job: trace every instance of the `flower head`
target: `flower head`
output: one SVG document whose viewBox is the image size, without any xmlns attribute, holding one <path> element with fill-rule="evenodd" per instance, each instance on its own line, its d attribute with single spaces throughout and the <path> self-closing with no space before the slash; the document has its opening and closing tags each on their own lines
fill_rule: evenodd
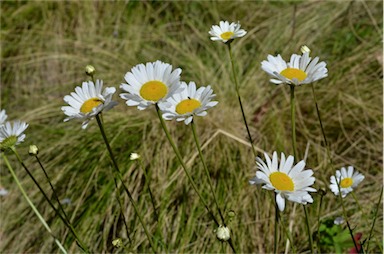
<svg viewBox="0 0 384 254">
<path fill-rule="evenodd" d="M 5 124 L 0 126 L 0 150 L 5 150 L 9 148 L 13 147 L 19 144 L 24 141 L 26 135 L 23 132 L 27 129 L 28 125 L 24 122 L 18 121 L 14 121 L 13 125 L 9 122 L 5 122 Z"/>
<path fill-rule="evenodd" d="M 265 153 L 266 164 L 260 157 L 256 157 L 257 166 L 260 171 L 256 171 L 256 177 L 250 180 L 250 184 L 264 184 L 262 188 L 269 190 L 274 190 L 276 194 L 276 201 L 280 211 L 283 211 L 285 207 L 285 199 L 298 203 L 305 204 L 314 202 L 311 196 L 308 192 L 316 192 L 316 189 L 309 187 L 315 182 L 315 178 L 312 176 L 314 172 L 310 169 L 304 170 L 305 164 L 303 160 L 299 162 L 293 167 L 294 157 L 290 155 L 286 160 L 284 153 L 281 153 L 280 166 L 278 163 L 278 157 L 276 152 L 274 152 L 271 160 L 269 156 Z"/>
<path fill-rule="evenodd" d="M 71 92 L 71 95 L 66 95 L 63 100 L 70 105 L 68 106 L 64 106 L 60 109 L 68 116 L 64 121 L 68 121 L 72 119 L 79 119 L 83 121 L 82 128 L 85 129 L 92 118 L 104 110 L 108 110 L 117 105 L 117 102 L 112 101 L 112 97 L 116 90 L 114 87 L 106 87 L 102 93 L 103 81 L 101 80 L 96 80 L 96 86 L 92 81 L 84 82 L 82 83 L 82 87 L 77 86 L 75 89 L 75 92 Z"/>
<path fill-rule="evenodd" d="M 267 60 L 268 61 L 264 60 L 261 64 L 262 64 L 261 68 L 270 75 L 275 78 L 270 80 L 273 83 L 278 84 L 282 84 L 282 83 L 298 85 L 307 84 L 319 80 L 328 76 L 328 71 L 326 67 L 326 63 L 322 62 L 318 63 L 319 59 L 320 58 L 316 57 L 311 61 L 311 57 L 309 57 L 309 52 L 305 52 L 302 56 L 294 54 L 290 57 L 290 62 L 285 62 L 280 55 L 276 56 L 268 55 Z"/>
<path fill-rule="evenodd" d="M 136 106 L 140 110 L 144 110 L 149 106 L 160 102 L 166 99 L 179 90 L 180 86 L 180 79 L 181 69 L 179 68 L 172 70 L 172 65 L 159 61 L 151 63 L 151 62 L 146 63 L 146 65 L 142 64 L 137 65 L 132 68 L 131 71 L 126 73 L 125 78 L 127 84 L 121 84 L 120 88 L 129 93 L 120 93 L 120 98 L 127 100 L 126 103 L 129 106 Z"/>
<path fill-rule="evenodd" d="M 200 116 L 204 116 L 207 114 L 206 110 L 214 106 L 219 102 L 215 101 L 210 101 L 216 96 L 210 86 L 205 87 L 201 87 L 196 90 L 196 84 L 193 82 L 191 82 L 187 85 L 184 81 L 181 84 L 183 91 L 179 93 L 175 93 L 172 97 L 169 98 L 164 102 L 158 105 L 163 112 L 163 118 L 167 120 L 175 119 L 178 121 L 184 121 L 187 126 L 192 120 L 194 115 Z"/>
<path fill-rule="evenodd" d="M 339 195 L 339 191 L 338 184 L 338 182 L 340 186 L 340 190 L 343 198 L 349 193 L 353 191 L 365 177 L 360 173 L 357 171 L 354 172 L 354 168 L 352 166 L 348 166 L 348 172 L 345 167 L 342 167 L 340 171 L 336 169 L 336 176 L 331 176 L 330 179 L 331 185 L 330 183 L 330 188 L 333 193 L 338 196 Z"/>
<path fill-rule="evenodd" d="M 5 110 L 4 109 L 0 111 L 0 126 L 4 124 L 8 116 L 7 115 Z"/>
<path fill-rule="evenodd" d="M 225 43 L 230 42 L 234 39 L 242 37 L 247 33 L 244 29 L 240 29 L 241 26 L 239 22 L 235 23 L 233 21 L 230 25 L 228 21 L 220 21 L 219 26 L 217 25 L 213 25 L 210 30 L 209 33 L 212 37 L 211 36 L 211 40 L 216 41 L 221 41 Z"/>
</svg>

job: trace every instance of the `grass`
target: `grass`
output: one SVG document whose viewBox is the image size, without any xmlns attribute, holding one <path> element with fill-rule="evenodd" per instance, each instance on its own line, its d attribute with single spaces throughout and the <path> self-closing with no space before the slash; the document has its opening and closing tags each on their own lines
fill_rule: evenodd
<svg viewBox="0 0 384 254">
<path fill-rule="evenodd" d="M 268 76 L 259 67 L 268 54 L 280 54 L 286 59 L 304 43 L 328 65 L 329 77 L 315 84 L 316 94 L 336 167 L 352 165 L 367 177 L 355 192 L 365 210 L 362 215 L 351 197 L 346 198 L 348 213 L 356 232 L 363 232 L 363 239 L 368 236 L 370 225 L 364 218 L 370 219 L 382 185 L 382 30 L 382 1 L 342 2 L 166 2 L 146 1 L 88 2 L 84 1 L 54 2 L 1 2 L 1 107 L 6 109 L 10 119 L 21 119 L 29 123 L 26 141 L 17 148 L 35 176 L 48 191 L 48 186 L 36 162 L 27 156 L 28 145 L 35 144 L 40 147 L 40 156 L 61 198 L 70 198 L 73 202 L 65 208 L 83 239 L 94 252 L 122 252 L 113 248 L 112 240 L 118 236 L 128 243 L 123 224 L 119 219 L 110 160 L 95 121 L 83 132 L 76 122 L 63 123 L 64 116 L 59 107 L 65 104 L 62 98 L 85 80 L 84 67 L 89 63 L 97 68 L 96 77 L 104 80 L 104 84 L 118 88 L 126 72 L 139 63 L 161 60 L 183 69 L 182 78 L 186 81 L 193 80 L 198 85 L 212 85 L 219 103 L 207 116 L 196 120 L 197 130 L 211 175 L 221 205 L 226 211 L 235 210 L 236 216 L 230 225 L 234 244 L 239 252 L 273 252 L 274 209 L 272 195 L 247 183 L 255 173 L 254 159 L 250 148 L 232 137 L 245 141 L 247 136 L 238 106 L 225 44 L 210 41 L 208 33 L 211 26 L 223 19 L 240 22 L 248 32 L 244 38 L 235 41 L 232 45 L 242 98 L 256 147 L 269 152 L 276 150 L 291 154 L 289 87 L 270 85 Z M 134 108 L 129 108 L 116 96 L 119 106 L 104 115 L 105 127 L 126 182 L 138 204 L 162 252 L 222 252 L 222 246 L 215 238 L 214 225 L 189 184 L 162 131 L 154 109 L 141 112 Z M 2 161 L 0 184 L 11 192 L 1 199 L 1 252 L 58 252 L 57 248 L 19 193 Z M 321 220 L 341 216 L 341 206 L 328 188 L 329 177 L 334 173 L 327 161 L 310 86 L 296 88 L 298 152 L 302 159 L 308 146 L 307 166 L 315 171 L 316 180 L 315 187 L 328 190 L 321 211 Z M 169 121 L 168 126 L 205 197 L 214 207 L 189 126 Z M 79 251 L 72 237 L 50 209 L 13 156 L 9 157 L 31 198 L 70 252 Z M 308 251 L 303 211 L 289 203 L 284 213 L 285 221 L 291 220 L 295 247 L 299 253 Z M 148 242 L 128 200 L 124 199 L 134 252 L 150 252 Z M 153 223 L 153 212 L 143 174 L 138 164 L 129 160 L 130 152 L 139 152 L 151 178 L 151 185 L 160 214 L 159 224 Z M 382 210 L 381 206 L 369 252 L 379 252 L 382 245 Z M 317 228 L 316 219 L 319 196 L 314 194 L 314 204 L 308 207 L 313 231 Z M 286 236 L 280 234 L 279 251 L 284 249 Z M 231 135 L 220 134 L 213 136 L 219 129 Z M 225 244 L 224 251 L 229 252 L 230 248 Z"/>
</svg>

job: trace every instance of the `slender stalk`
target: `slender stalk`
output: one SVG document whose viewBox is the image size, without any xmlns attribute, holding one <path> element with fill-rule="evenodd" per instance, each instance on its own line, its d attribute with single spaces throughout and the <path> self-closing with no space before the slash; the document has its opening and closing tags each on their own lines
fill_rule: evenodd
<svg viewBox="0 0 384 254">
<path fill-rule="evenodd" d="M 26 171 L 44 197 L 51 207 L 63 222 L 70 230 L 76 239 L 76 241 L 78 245 L 84 252 L 89 253 L 89 251 L 85 246 L 85 245 L 80 239 L 76 231 L 69 221 L 65 218 L 61 214 L 56 208 L 53 204 L 50 199 L 40 185 L 32 174 L 22 160 L 14 146 L 11 149 L 16 156 L 19 162 L 23 167 Z"/>
<path fill-rule="evenodd" d="M 16 175 L 7 158 L 4 153 L 1 153 L 5 163 L 7 166 L 18 187 L 22 193 L 27 202 L 34 212 L 43 225 L 50 234 L 53 237 L 56 244 L 62 252 L 62 253 L 67 254 L 67 252 L 60 242 L 54 235 L 51 229 L 46 222 L 35 206 L 29 198 L 18 179 Z"/>
<path fill-rule="evenodd" d="M 383 196 L 383 186 L 381 189 L 379 201 L 378 201 L 376 209 L 374 216 L 374 217 L 370 231 L 367 244 L 366 252 L 369 253 L 369 245 L 372 235 L 373 231 L 377 216 L 379 209 L 380 204 Z"/>
<path fill-rule="evenodd" d="M 217 227 L 218 226 L 220 225 L 218 221 L 198 190 L 192 178 L 187 169 L 187 167 L 183 160 L 179 150 L 178 149 L 171 136 L 162 117 L 161 112 L 157 104 L 156 105 L 156 111 L 162 127 L 165 133 L 167 138 L 171 145 L 179 161 L 193 188 L 210 215 L 214 221 Z M 233 252 L 236 253 L 236 251 L 233 245 L 233 243 L 231 237 L 228 241 L 228 242 Z"/>
<path fill-rule="evenodd" d="M 291 133 L 292 139 L 292 144 L 293 152 L 295 160 L 297 160 L 297 155 L 296 138 L 296 134 L 295 115 L 295 85 L 290 85 L 290 92 L 291 110 L 291 129 L 292 135 Z"/>
<path fill-rule="evenodd" d="M 317 236 L 316 240 L 317 242 L 317 252 L 320 252 L 320 216 L 321 208 L 323 200 L 323 198 L 325 194 L 326 193 L 322 190 L 320 190 L 320 201 L 318 207 L 317 225 Z"/>
<path fill-rule="evenodd" d="M 359 209 L 362 214 L 363 212 L 363 211 L 358 199 L 357 198 L 355 193 L 354 192 L 353 190 L 351 193 L 353 197 L 356 202 L 356 204 L 357 204 Z"/>
<path fill-rule="evenodd" d="M 330 151 L 329 144 L 326 138 L 326 137 L 322 122 L 320 112 L 317 101 L 314 88 L 314 84 L 311 84 L 313 97 L 315 103 L 317 114 L 321 129 L 324 141 L 326 147 L 327 155 L 331 165 L 332 169 L 335 169 L 332 157 Z M 356 241 L 349 223 L 348 217 L 346 211 L 343 200 L 341 192 L 340 185 L 338 179 L 336 179 L 337 187 L 338 185 L 339 195 L 340 201 L 342 206 L 343 216 L 345 218 L 349 232 L 355 246 L 356 250 L 358 250 Z"/>
<path fill-rule="evenodd" d="M 162 127 L 165 133 L 167 138 L 171 145 L 177 157 L 193 188 L 196 193 L 212 218 L 217 226 L 219 226 L 218 220 L 216 218 L 209 207 L 208 206 L 206 202 L 198 190 L 196 185 L 188 171 L 186 166 L 179 151 L 172 138 L 167 128 L 163 119 L 159 108 L 157 104 L 156 105 L 156 111 Z"/>
<path fill-rule="evenodd" d="M 247 132 L 249 139 L 250 142 L 252 147 L 252 151 L 254 155 L 254 157 L 258 156 L 254 147 L 253 141 L 246 118 L 242 103 L 239 91 L 239 88 L 236 73 L 234 65 L 234 61 L 233 59 L 231 47 L 231 42 L 227 43 L 228 47 L 229 54 L 233 73 L 236 91 L 240 107 L 242 114 L 243 119 Z"/>
<path fill-rule="evenodd" d="M 306 220 L 306 226 L 308 234 L 309 244 L 310 242 L 311 253 L 315 253 L 314 250 L 312 235 L 309 222 L 309 217 L 308 213 L 307 208 L 304 204 L 303 206 Z"/>
<path fill-rule="evenodd" d="M 58 204 L 60 209 L 64 216 L 68 223 L 69 221 L 69 219 L 66 213 L 63 208 L 55 190 L 51 182 L 50 178 L 47 173 L 45 169 L 37 155 L 34 155 L 34 156 L 41 168 L 44 173 L 45 176 L 47 180 L 48 181 L 54 196 Z"/>
<path fill-rule="evenodd" d="M 293 152 L 295 160 L 297 160 L 297 156 L 296 139 L 296 135 L 295 116 L 295 85 L 290 85 L 290 89 L 291 93 L 290 92 L 291 106 L 291 119 L 292 129 L 291 127 L 292 135 L 292 144 Z M 308 213 L 307 208 L 304 204 L 303 207 L 306 220 L 306 225 L 308 237 L 309 242 L 311 250 L 311 253 L 314 253 L 314 249 L 312 235 L 310 227 Z"/>
<path fill-rule="evenodd" d="M 139 164 L 143 172 L 145 179 L 145 185 L 147 186 L 153 208 L 156 222 L 158 222 L 158 214 L 156 209 L 155 200 L 154 200 L 152 192 L 150 186 L 150 179 L 147 174 L 143 164 L 140 158 L 138 159 L 139 163 Z"/>
<path fill-rule="evenodd" d="M 283 228 L 286 235 L 289 243 L 290 243 L 292 251 L 289 253 L 296 253 L 296 249 L 293 243 L 291 231 L 288 226 L 287 228 L 285 223 L 284 216 L 281 216 L 279 217 L 282 228 Z M 285 253 L 288 253 L 288 249 L 287 249 L 289 245 L 287 244 L 286 248 Z"/>
<path fill-rule="evenodd" d="M 206 174 L 208 179 L 208 181 L 212 195 L 213 195 L 215 203 L 222 221 L 223 225 L 226 226 L 225 220 L 219 205 L 217 200 L 216 196 L 212 183 L 210 174 L 202 153 L 201 148 L 198 137 L 196 132 L 196 128 L 193 120 L 192 119 L 191 126 L 191 127 L 196 146 L 198 150 L 199 154 L 201 160 Z"/>
<path fill-rule="evenodd" d="M 278 231 L 279 215 L 279 210 L 278 205 L 276 199 L 276 193 L 275 195 L 275 225 L 274 232 L 275 230 L 274 235 L 274 252 L 275 254 L 278 253 Z"/>
<path fill-rule="evenodd" d="M 120 215 L 122 218 L 126 232 L 129 242 L 130 243 L 132 243 L 132 240 L 131 240 L 128 227 L 124 213 L 124 211 L 122 203 L 120 199 L 121 195 L 120 190 L 118 186 L 117 180 L 115 176 L 114 177 L 114 183 L 116 191 L 116 198 L 119 204 L 120 210 Z"/>
<path fill-rule="evenodd" d="M 114 174 L 115 180 L 116 182 L 116 177 L 120 180 L 125 191 L 126 192 L 129 199 L 134 208 L 135 212 L 139 219 L 142 226 L 147 237 L 151 247 L 154 252 L 157 253 L 157 251 L 154 245 L 146 226 L 145 225 L 142 217 L 138 210 L 138 208 L 130 192 L 124 183 L 118 165 L 116 161 L 109 143 L 105 133 L 104 128 L 99 115 L 96 115 L 96 118 L 101 134 L 103 138 L 108 151 L 113 164 L 115 170 Z M 120 201 L 119 204 L 121 205 Z"/>
</svg>

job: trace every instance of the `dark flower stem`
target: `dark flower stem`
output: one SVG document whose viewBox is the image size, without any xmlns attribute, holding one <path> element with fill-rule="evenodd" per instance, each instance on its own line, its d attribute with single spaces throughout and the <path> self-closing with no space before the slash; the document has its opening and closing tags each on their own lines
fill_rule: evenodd
<svg viewBox="0 0 384 254">
<path fill-rule="evenodd" d="M 65 254 L 67 254 L 67 252 L 55 235 L 53 233 L 51 229 L 46 222 L 35 206 L 29 198 L 21 184 L 18 179 L 16 175 L 7 158 L 4 153 L 1 153 L 5 163 L 7 166 L 19 189 L 29 205 L 32 209 L 38 218 L 46 229 L 54 239 L 55 242 L 61 251 Z"/>
<path fill-rule="evenodd" d="M 229 53 L 231 64 L 233 74 L 235 85 L 237 95 L 241 111 L 243 120 L 247 131 L 248 137 L 252 147 L 252 151 L 254 155 L 254 157 L 257 157 L 257 155 L 256 151 L 254 147 L 253 141 L 249 128 L 244 111 L 242 102 L 239 91 L 239 87 L 238 83 L 235 69 L 234 64 L 233 55 L 232 57 L 231 42 L 227 43 Z"/>
<path fill-rule="evenodd" d="M 115 186 L 117 183 L 116 177 L 121 182 L 124 189 L 130 201 L 134 208 L 136 215 L 137 215 L 146 235 L 152 249 L 156 254 L 158 252 L 157 251 L 154 245 L 151 237 L 149 232 L 146 227 L 142 217 L 134 200 L 130 192 L 126 186 L 123 179 L 121 175 L 121 171 L 120 171 L 107 138 L 104 129 L 103 125 L 100 118 L 99 113 L 96 117 L 96 118 L 101 134 L 103 138 L 108 151 L 113 164 L 115 170 L 114 174 L 115 180 Z M 120 207 L 122 205 L 120 201 L 119 203 Z"/>
<path fill-rule="evenodd" d="M 51 207 L 63 222 L 70 230 L 76 239 L 76 241 L 78 245 L 84 252 L 89 253 L 91 252 L 86 248 L 84 243 L 80 240 L 80 238 L 74 228 L 69 221 L 65 218 L 61 214 L 55 207 L 45 192 L 27 167 L 24 163 L 14 147 L 10 148 L 16 156 L 19 162 L 33 181 L 43 195 L 44 197 Z"/>
<path fill-rule="evenodd" d="M 328 158 L 332 168 L 334 172 L 336 170 L 335 169 L 332 157 L 330 151 L 329 144 L 326 138 L 325 132 L 323 126 L 321 117 L 320 112 L 317 101 L 314 88 L 314 84 L 312 83 L 311 85 L 314 102 L 315 102 L 316 110 L 324 141 L 327 153 Z M 341 191 L 339 180 L 335 177 L 338 188 L 340 201 L 342 206 L 343 215 L 348 227 L 350 235 L 355 247 L 358 251 L 358 247 L 350 225 L 344 204 L 342 196 Z"/>
</svg>

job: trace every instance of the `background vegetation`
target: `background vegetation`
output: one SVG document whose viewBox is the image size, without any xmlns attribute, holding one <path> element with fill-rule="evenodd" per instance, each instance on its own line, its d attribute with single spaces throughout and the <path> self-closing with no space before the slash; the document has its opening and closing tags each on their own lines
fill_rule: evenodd
<svg viewBox="0 0 384 254">
<path fill-rule="evenodd" d="M 260 62 L 270 54 L 280 54 L 286 59 L 304 43 L 312 49 L 312 54 L 327 62 L 329 77 L 316 83 L 315 88 L 336 167 L 352 165 L 366 176 L 356 193 L 364 210 L 362 215 L 350 195 L 346 198 L 348 213 L 356 232 L 363 232 L 363 239 L 368 236 L 372 214 L 382 186 L 382 98 L 382 43 L 383 1 L 334 2 L 326 1 L 277 2 L 259 1 L 198 2 L 114 1 L 3 1 L 1 5 L 1 109 L 6 109 L 10 119 L 20 119 L 29 123 L 26 140 L 18 149 L 38 180 L 49 190 L 38 164 L 27 155 L 28 146 L 35 143 L 40 149 L 40 158 L 47 168 L 61 199 L 68 198 L 72 201 L 65 208 L 83 239 L 94 252 L 122 252 L 112 247 L 112 240 L 119 236 L 128 245 L 115 196 L 111 164 L 95 121 L 84 132 L 77 122 L 63 123 L 64 115 L 59 108 L 64 105 L 63 97 L 88 78 L 84 73 L 84 67 L 90 63 L 98 69 L 96 77 L 104 80 L 104 84 L 118 88 L 126 72 L 139 63 L 161 60 L 183 69 L 182 80 L 196 82 L 198 86 L 211 84 L 220 103 L 207 116 L 195 120 L 220 203 L 228 211 L 233 209 L 237 215 L 230 225 L 234 244 L 239 252 L 273 252 L 274 209 L 271 194 L 247 183 L 256 172 L 253 154 L 245 142 L 246 138 L 230 69 L 229 57 L 224 44 L 210 41 L 208 33 L 210 27 L 221 20 L 240 21 L 248 35 L 232 43 L 243 101 L 257 147 L 268 152 L 276 150 L 291 154 L 289 87 L 269 84 L 269 77 L 260 68 Z M 215 238 L 214 225 L 189 184 L 162 131 L 154 109 L 139 112 L 136 108 L 129 107 L 115 94 L 119 106 L 104 115 L 106 129 L 126 181 L 157 241 L 158 247 L 164 252 L 216 252 L 231 251 L 227 245 L 222 246 Z M 1 162 L 1 186 L 9 190 L 9 195 L 1 197 L 1 252 L 60 252 L 20 194 L 8 171 Z M 321 210 L 321 220 L 332 219 L 342 214 L 340 204 L 328 188 L 329 178 L 334 172 L 328 163 L 309 85 L 297 88 L 297 114 L 298 148 L 301 159 L 307 153 L 307 166 L 315 171 L 315 188 L 327 190 Z M 9 156 L 29 194 L 53 229 L 71 252 L 79 251 L 72 237 L 44 201 L 42 196 L 13 156 Z M 193 176 L 209 199 L 208 185 L 195 149 L 190 128 L 181 123 L 168 122 L 169 127 L 191 169 Z M 302 208 L 289 203 L 284 213 L 285 221 L 291 223 L 296 249 L 301 252 L 309 251 Z M 134 252 L 151 252 L 147 240 L 128 200 L 124 199 Z M 155 224 L 144 177 L 137 163 L 129 161 L 130 152 L 139 152 L 151 177 L 151 185 L 160 213 L 160 222 Z M 382 211 L 381 207 L 369 252 L 379 252 L 382 244 Z M 309 207 L 313 232 L 317 229 L 317 211 L 319 195 L 314 194 L 314 204 Z M 279 248 L 283 252 L 286 237 L 281 234 Z"/>
</svg>

